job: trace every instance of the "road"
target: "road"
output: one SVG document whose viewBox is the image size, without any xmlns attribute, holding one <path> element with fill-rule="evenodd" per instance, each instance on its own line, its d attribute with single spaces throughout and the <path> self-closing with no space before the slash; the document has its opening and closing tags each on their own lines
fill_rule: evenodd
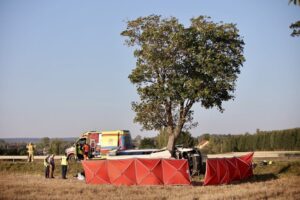
<svg viewBox="0 0 300 200">
<path fill-rule="evenodd" d="M 13 160 L 11 161 L 20 160 L 27 160 L 28 158 L 27 156 L 23 156 L 11 155 L 7 156 L 1 155 L 0 158 L 0 160 Z M 46 158 L 46 156 L 34 156 L 34 160 L 42 160 Z M 59 156 L 55 156 L 55 159 L 61 159 L 61 155 L 57 155 Z"/>
</svg>

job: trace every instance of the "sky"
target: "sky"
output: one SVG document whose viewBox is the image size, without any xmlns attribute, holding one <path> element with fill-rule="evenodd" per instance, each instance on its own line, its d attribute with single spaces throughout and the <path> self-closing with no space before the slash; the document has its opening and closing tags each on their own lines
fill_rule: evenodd
<svg viewBox="0 0 300 200">
<path fill-rule="evenodd" d="M 190 26 L 190 18 L 202 15 L 210 16 L 214 22 L 235 23 L 245 43 L 244 55 L 246 59 L 236 84 L 235 99 L 224 103 L 225 112 L 221 113 L 215 108 L 207 110 L 196 103 L 193 107 L 195 120 L 200 124 L 190 131 L 194 137 L 204 133 L 229 134 L 253 133 L 257 130 L 274 130 L 300 127 L 300 37 L 291 37 L 289 25 L 300 19 L 300 6 L 289 5 L 287 0 L 220 1 L 198 0 L 164 0 L 138 1 L 140 0 L 120 1 L 113 0 L 107 1 L 56 0 L 52 1 L 26 0 L 0 0 L 0 137 L 77 137 L 83 132 L 91 130 L 116 130 L 121 129 L 130 130 L 133 136 L 156 136 L 156 131 L 141 131 L 141 126 L 133 122 L 135 114 L 131 109 L 131 102 L 139 100 L 135 86 L 130 83 L 128 76 L 134 68 L 136 60 L 133 56 L 133 49 L 124 45 L 125 38 L 119 35 L 126 27 L 126 21 L 153 14 L 161 15 L 165 17 L 173 16 L 186 26 Z"/>
</svg>

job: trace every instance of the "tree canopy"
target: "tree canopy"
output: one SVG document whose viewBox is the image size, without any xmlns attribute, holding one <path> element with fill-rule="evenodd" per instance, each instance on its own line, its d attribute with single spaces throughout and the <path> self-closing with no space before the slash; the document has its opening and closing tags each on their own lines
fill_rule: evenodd
<svg viewBox="0 0 300 200">
<path fill-rule="evenodd" d="M 243 49 L 244 43 L 235 24 L 227 23 L 215 23 L 211 21 L 209 17 L 200 16 L 196 18 L 192 18 L 190 27 L 186 27 L 182 24 L 174 17 L 166 18 L 156 15 L 152 15 L 145 17 L 140 17 L 134 20 L 127 22 L 127 28 L 120 34 L 126 37 L 126 45 L 136 47 L 134 54 L 137 60 L 136 65 L 129 76 L 130 81 L 136 85 L 138 93 L 141 101 L 132 103 L 132 108 L 136 113 L 135 122 L 139 123 L 147 130 L 161 130 L 161 128 L 167 128 L 169 136 L 167 148 L 173 153 L 175 142 L 182 130 L 191 128 L 197 124 L 193 122 L 193 114 L 192 107 L 195 103 L 199 103 L 205 108 L 217 107 L 221 112 L 223 111 L 222 102 L 234 98 L 233 94 L 237 77 L 240 72 L 240 68 L 245 60 L 243 53 Z"/>
<path fill-rule="evenodd" d="M 297 21 L 295 22 L 290 25 L 290 29 L 292 29 L 292 31 L 291 36 L 295 37 L 296 36 L 300 36 L 300 21 Z M 292 3 L 295 5 L 296 5 L 300 6 L 300 0 L 290 0 L 289 3 L 289 4 Z"/>
<path fill-rule="evenodd" d="M 300 0 L 289 0 L 289 4 L 292 3 L 295 5 L 299 5 L 300 7 Z"/>
</svg>

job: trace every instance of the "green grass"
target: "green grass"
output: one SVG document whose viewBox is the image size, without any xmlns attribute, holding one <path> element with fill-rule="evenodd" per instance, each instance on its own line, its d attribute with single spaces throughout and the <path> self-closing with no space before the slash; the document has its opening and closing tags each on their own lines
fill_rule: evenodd
<svg viewBox="0 0 300 200">
<path fill-rule="evenodd" d="M 7 173 L 14 173 L 31 174 L 35 174 L 44 175 L 44 168 L 43 161 L 41 160 L 35 160 L 34 162 L 30 163 L 23 161 L 11 162 L 13 161 L 0 161 L 0 172 Z M 83 169 L 81 163 L 74 163 L 76 162 L 69 164 L 68 170 L 68 174 L 73 175 L 77 174 L 79 172 L 83 171 Z M 56 161 L 56 165 L 55 172 L 56 176 L 61 174 L 61 168 L 60 161 Z"/>
<path fill-rule="evenodd" d="M 258 164 L 254 169 L 254 176 L 247 180 L 245 181 L 254 182 L 260 182 L 278 179 L 284 177 L 288 178 L 291 177 L 296 177 L 300 176 L 300 160 L 294 160 L 292 161 L 276 161 L 274 162 L 270 165 L 260 165 Z"/>
<path fill-rule="evenodd" d="M 268 165 L 262 165 L 262 166 L 258 164 L 258 165 L 254 170 L 254 174 L 258 175 L 265 174 L 272 174 L 279 177 L 286 176 L 300 176 L 300 160 L 295 160 L 291 161 L 276 161 L 272 163 L 274 164 Z"/>
</svg>

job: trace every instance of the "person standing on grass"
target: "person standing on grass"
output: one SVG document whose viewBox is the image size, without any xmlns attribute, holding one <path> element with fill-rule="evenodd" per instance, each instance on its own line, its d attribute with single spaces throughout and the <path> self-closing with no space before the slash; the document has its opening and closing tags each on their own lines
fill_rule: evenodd
<svg viewBox="0 0 300 200">
<path fill-rule="evenodd" d="M 49 161 L 50 165 L 50 170 L 49 168 L 50 172 L 50 178 L 54 178 L 54 174 L 55 164 L 54 156 L 55 156 L 53 153 L 49 159 L 50 163 Z"/>
<path fill-rule="evenodd" d="M 50 155 L 49 156 L 48 154 L 44 160 L 45 174 L 45 178 L 49 178 L 49 170 L 50 166 L 48 165 L 50 165 L 49 161 Z"/>
<path fill-rule="evenodd" d="M 80 161 L 81 160 L 83 159 L 83 155 L 82 146 L 79 144 L 75 145 L 77 146 L 77 157 Z"/>
<path fill-rule="evenodd" d="M 62 173 L 62 178 L 65 179 L 66 179 L 67 170 L 68 164 L 68 160 L 66 154 L 62 156 L 61 159 Z"/>
<path fill-rule="evenodd" d="M 34 158 L 34 153 L 35 145 L 30 142 L 30 143 L 26 145 L 27 150 L 28 154 L 28 162 L 33 162 Z"/>
</svg>

